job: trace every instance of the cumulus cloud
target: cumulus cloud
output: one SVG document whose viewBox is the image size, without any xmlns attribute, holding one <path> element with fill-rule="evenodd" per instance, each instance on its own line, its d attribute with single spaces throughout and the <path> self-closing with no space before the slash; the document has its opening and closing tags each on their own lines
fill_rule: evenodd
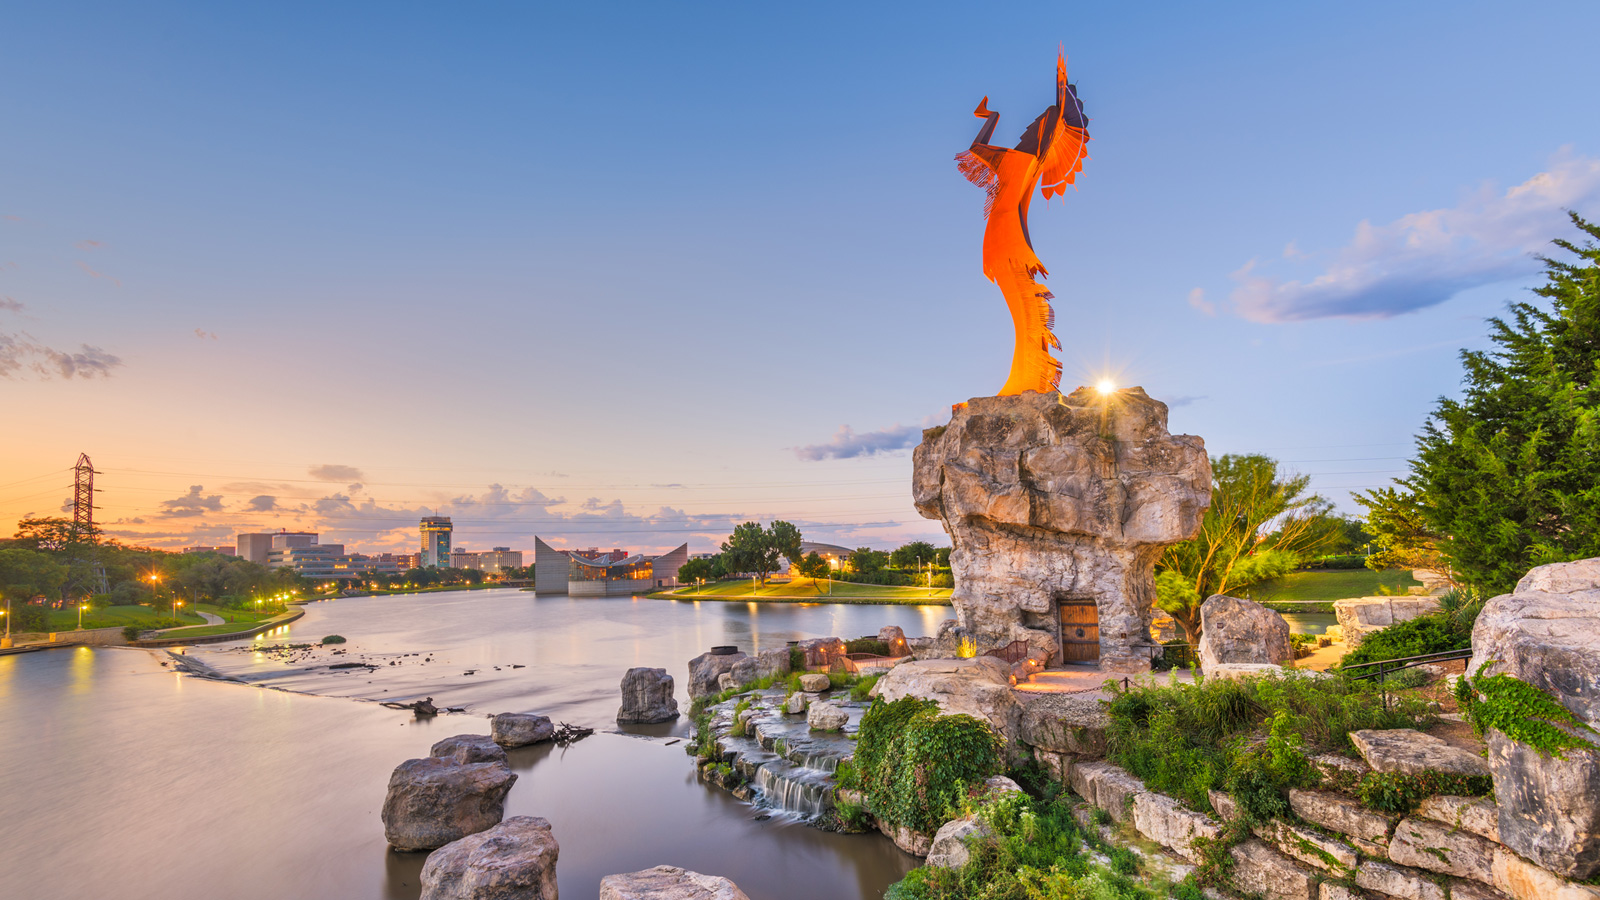
<svg viewBox="0 0 1600 900">
<path fill-rule="evenodd" d="M 339 482 L 365 481 L 364 473 L 356 467 L 334 464 L 325 464 L 308 468 L 308 473 L 311 477 L 321 480 Z"/>
<path fill-rule="evenodd" d="M 14 378 L 26 371 L 31 372 L 45 379 L 59 377 L 64 379 L 106 377 L 123 364 L 120 358 L 99 348 L 85 344 L 77 351 L 62 351 L 43 345 L 24 333 L 0 333 L 0 378 Z"/>
<path fill-rule="evenodd" d="M 178 498 L 161 501 L 161 516 L 169 518 L 192 517 L 203 515 L 207 512 L 217 512 L 223 509 L 222 497 L 220 494 L 208 495 L 203 494 L 204 489 L 203 485 L 192 485 L 186 494 Z"/>
<path fill-rule="evenodd" d="M 269 495 L 259 495 L 252 498 L 246 503 L 245 507 L 248 511 L 255 512 L 263 512 L 272 511 L 277 508 L 277 500 L 275 496 Z"/>
<path fill-rule="evenodd" d="M 1332 317 L 1387 318 L 1440 304 L 1464 290 L 1530 274 L 1539 268 L 1533 256 L 1546 250 L 1551 239 L 1567 233 L 1566 209 L 1592 214 L 1600 200 L 1600 159 L 1573 155 L 1565 151 L 1553 159 L 1549 169 L 1502 193 L 1486 186 L 1453 207 L 1412 213 L 1385 224 L 1359 223 L 1350 242 L 1335 252 L 1319 274 L 1294 279 L 1262 271 L 1253 260 L 1233 275 L 1238 284 L 1231 297 L 1235 310 L 1244 318 L 1260 322 L 1288 322 Z M 1313 258 L 1327 258 L 1328 254 L 1305 254 Z"/>
<path fill-rule="evenodd" d="M 865 433 L 856 433 L 847 425 L 842 425 L 828 443 L 804 446 L 794 450 L 801 460 L 818 461 L 829 459 L 843 459 L 887 454 L 914 446 L 921 441 L 921 425 L 897 425 Z"/>
</svg>

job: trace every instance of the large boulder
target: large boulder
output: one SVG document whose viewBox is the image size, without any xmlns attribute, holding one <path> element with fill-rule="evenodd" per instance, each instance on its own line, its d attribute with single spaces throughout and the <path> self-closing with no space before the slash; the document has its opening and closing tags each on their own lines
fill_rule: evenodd
<svg viewBox="0 0 1600 900">
<path fill-rule="evenodd" d="M 964 866 L 971 858 L 970 843 L 990 836 L 993 830 L 975 814 L 947 822 L 936 832 L 926 856 L 925 865 L 932 867 L 958 869 Z"/>
<path fill-rule="evenodd" d="M 447 844 L 430 854 L 421 874 L 421 900 L 558 900 L 556 867 L 559 848 L 548 821 L 542 818 L 519 816 L 510 818 L 487 830 Z"/>
<path fill-rule="evenodd" d="M 1047 657 L 1057 652 L 1062 599 L 1091 597 L 1097 605 L 1100 665 L 1111 671 L 1148 671 L 1149 618 L 1155 597 L 1153 567 L 1164 548 L 1194 535 L 1211 500 L 1211 469 L 1201 438 L 1167 432 L 1167 407 L 1135 386 L 1107 396 L 1085 387 L 1065 396 L 1055 391 L 973 399 L 957 408 L 946 426 L 926 430 L 914 456 L 913 491 L 921 515 L 940 520 L 952 539 L 953 603 L 961 625 L 984 650 L 1020 639 Z"/>
<path fill-rule="evenodd" d="M 1095 695 L 1060 694 L 1049 692 L 1028 692 L 1025 696 L 1018 737 L 1021 741 L 1038 751 L 1073 754 L 1080 757 L 1101 758 L 1107 751 L 1107 729 L 1109 722 L 1104 706 Z"/>
<path fill-rule="evenodd" d="M 663 865 L 633 873 L 604 876 L 600 883 L 599 900 L 749 900 L 746 894 L 727 878 L 702 874 L 675 867 Z"/>
<path fill-rule="evenodd" d="M 806 713 L 808 726 L 812 729 L 824 731 L 838 731 L 843 729 L 849 720 L 848 714 L 836 704 L 828 702 L 813 702 L 808 705 Z"/>
<path fill-rule="evenodd" d="M 1487 776 L 1491 773 L 1485 760 L 1476 754 L 1414 729 L 1397 728 L 1360 730 L 1348 733 L 1350 741 L 1368 765 L 1376 772 L 1418 775 L 1429 771 L 1468 776 Z"/>
<path fill-rule="evenodd" d="M 674 678 L 663 668 L 634 667 L 626 671 L 620 686 L 622 702 L 616 718 L 617 724 L 645 724 L 665 722 L 677 719 L 680 713 L 674 694 Z"/>
<path fill-rule="evenodd" d="M 1010 665 L 991 656 L 964 659 L 917 660 L 900 664 L 881 677 L 874 688 L 874 695 L 891 702 L 908 696 L 936 701 L 942 714 L 967 714 L 986 721 L 999 733 L 1010 740 L 1019 734 L 1021 708 L 1011 689 Z"/>
<path fill-rule="evenodd" d="M 1536 567 L 1520 580 L 1513 593 L 1496 597 L 1486 604 L 1473 630 L 1473 655 L 1468 671 L 1510 675 L 1546 691 L 1591 729 L 1600 729 L 1600 562 L 1599 558 Z M 1494 730 L 1488 735 L 1489 761 L 1499 805 L 1498 823 L 1502 843 L 1539 865 L 1568 878 L 1585 879 L 1600 873 L 1600 750 L 1567 750 L 1561 758 L 1547 756 Z M 1593 732 L 1573 732 L 1593 742 L 1599 740 Z"/>
<path fill-rule="evenodd" d="M 465 734 L 449 737 L 435 743 L 430 750 L 430 757 L 447 759 L 459 764 L 491 762 L 509 765 L 505 750 L 493 741 L 490 735 L 469 735 Z"/>
<path fill-rule="evenodd" d="M 1334 604 L 1334 611 L 1344 640 L 1352 646 L 1358 645 L 1366 635 L 1391 625 L 1410 620 L 1440 610 L 1440 602 L 1438 597 L 1400 597 L 1378 596 L 1337 600 Z"/>
<path fill-rule="evenodd" d="M 430 757 L 404 761 L 392 772 L 381 814 L 388 843 L 400 850 L 430 850 L 493 827 L 503 819 L 505 798 L 517 776 L 505 765 L 498 763 L 459 764 L 447 759 Z"/>
<path fill-rule="evenodd" d="M 847 658 L 847 644 L 839 637 L 827 637 L 802 640 L 796 645 L 805 655 L 807 668 L 819 668 L 830 672 L 834 667 L 842 664 Z"/>
<path fill-rule="evenodd" d="M 1200 608 L 1202 635 L 1198 650 L 1201 669 L 1207 671 L 1220 664 L 1267 664 L 1282 665 L 1294 659 L 1288 623 L 1281 615 L 1255 602 L 1219 594 L 1209 597 Z"/>
<path fill-rule="evenodd" d="M 729 653 L 721 653 L 710 651 L 694 658 L 688 663 L 689 675 L 688 691 L 691 699 L 706 695 L 715 694 L 721 690 L 719 683 L 721 674 L 728 673 L 742 660 L 747 659 L 748 655 L 740 651 Z"/>
<path fill-rule="evenodd" d="M 757 677 L 780 677 L 788 674 L 791 669 L 790 653 L 788 647 L 784 647 L 760 651 L 757 655 Z"/>
<path fill-rule="evenodd" d="M 890 657 L 897 657 L 909 655 L 909 650 L 904 632 L 901 627 L 891 625 L 880 628 L 876 639 L 888 645 Z"/>
<path fill-rule="evenodd" d="M 548 717 L 524 713 L 500 713 L 491 718 L 492 740 L 501 747 L 512 748 L 535 744 L 552 738 L 554 734 L 554 725 Z"/>
<path fill-rule="evenodd" d="M 804 691 L 813 693 L 826 691 L 831 688 L 831 680 L 827 674 L 819 673 L 808 673 L 799 676 L 800 687 Z"/>
</svg>

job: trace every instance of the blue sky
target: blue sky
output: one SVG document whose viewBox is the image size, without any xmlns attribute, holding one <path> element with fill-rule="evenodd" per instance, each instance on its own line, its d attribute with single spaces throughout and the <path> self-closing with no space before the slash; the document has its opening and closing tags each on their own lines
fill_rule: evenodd
<svg viewBox="0 0 1600 900">
<path fill-rule="evenodd" d="M 1600 217 L 1600 120 L 1592 114 L 1600 8 L 1588 3 L 1234 4 L 752 5 L 60 4 L 10 9 L 0 45 L 0 392 L 10 437 L 0 448 L 0 519 L 56 510 L 75 454 L 88 450 L 101 470 L 103 520 L 124 537 L 165 546 L 227 542 L 234 531 L 303 526 L 368 549 L 411 548 L 418 514 L 455 515 L 459 544 L 529 546 L 535 532 L 565 545 L 708 549 L 733 520 L 785 517 L 820 539 L 883 546 L 943 533 L 910 506 L 908 442 L 957 402 L 997 390 L 1009 366 L 1010 326 L 999 291 L 980 275 L 981 198 L 950 161 L 977 129 L 970 110 L 987 94 L 1008 142 L 1049 102 L 1058 43 L 1091 119 L 1090 161 L 1066 199 L 1033 206 L 1032 237 L 1052 275 L 1067 388 L 1108 373 L 1172 403 L 1172 430 L 1202 435 L 1213 453 L 1264 451 L 1288 462 L 1347 510 L 1349 490 L 1387 483 L 1436 397 L 1457 389 L 1459 349 L 1483 344 L 1484 321 L 1536 280 L 1529 254 L 1565 232 L 1562 207 Z"/>
</svg>

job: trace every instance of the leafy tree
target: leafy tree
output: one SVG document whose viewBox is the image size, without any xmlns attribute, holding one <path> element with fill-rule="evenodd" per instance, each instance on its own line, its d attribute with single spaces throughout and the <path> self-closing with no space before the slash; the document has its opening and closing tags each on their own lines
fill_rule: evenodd
<svg viewBox="0 0 1600 900">
<path fill-rule="evenodd" d="M 864 576 L 874 575 L 883 569 L 889 562 L 889 553 L 875 550 L 869 547 L 860 547 L 853 552 L 849 562 L 850 567 L 856 574 Z"/>
<path fill-rule="evenodd" d="M 1285 573 L 1297 566 L 1300 555 L 1322 549 L 1339 531 L 1328 527 L 1330 505 L 1321 497 L 1308 491 L 1310 476 L 1279 473 L 1277 462 L 1265 455 L 1226 455 L 1213 460 L 1213 498 L 1196 537 L 1166 549 L 1157 566 L 1157 604 L 1182 626 L 1191 642 L 1198 643 L 1201 633 L 1198 607 L 1211 595 L 1227 593 Z"/>
<path fill-rule="evenodd" d="M 831 573 L 830 563 L 815 551 L 811 551 L 798 564 L 800 574 L 806 577 L 820 580 L 830 578 Z"/>
<path fill-rule="evenodd" d="M 1581 245 L 1560 238 L 1553 243 L 1578 258 L 1573 262 L 1544 258 L 1546 281 L 1533 292 L 1549 302 L 1549 309 L 1525 301 L 1509 304 L 1510 319 L 1489 319 L 1492 350 L 1461 352 L 1466 384 L 1460 400 L 1441 398 L 1417 439 L 1418 455 L 1397 488 L 1371 492 L 1361 499 L 1380 546 L 1400 559 L 1411 553 L 1436 553 L 1454 579 L 1488 594 L 1508 591 L 1531 566 L 1600 555 L 1600 322 L 1600 228 L 1572 213 L 1573 224 L 1587 237 Z"/>
<path fill-rule="evenodd" d="M 892 552 L 889 557 L 889 565 L 895 568 L 904 569 L 915 569 L 924 564 L 937 564 L 938 550 L 928 542 L 920 541 L 914 541 L 903 545 Z"/>
<path fill-rule="evenodd" d="M 785 559 L 793 563 L 799 561 L 803 555 L 801 550 L 802 538 L 800 530 L 794 525 L 782 520 L 775 520 L 767 530 L 768 539 L 773 549 Z"/>
<path fill-rule="evenodd" d="M 47 553 L 18 547 L 0 549 L 0 596 L 13 601 L 25 601 L 39 595 L 50 595 L 59 590 L 67 575 L 67 568 Z"/>
<path fill-rule="evenodd" d="M 95 543 L 101 533 L 97 526 L 85 534 L 74 528 L 72 520 L 58 517 L 26 518 L 19 520 L 16 532 L 11 541 L 12 546 L 36 550 L 63 550 L 76 543 Z"/>
<path fill-rule="evenodd" d="M 680 583 L 688 584 L 697 582 L 703 579 L 712 580 L 713 560 L 705 558 L 688 559 L 678 570 L 678 579 Z"/>
<path fill-rule="evenodd" d="M 747 522 L 737 526 L 727 541 L 720 545 L 725 565 L 731 572 L 755 573 L 763 584 L 777 568 L 777 561 L 780 553 L 775 544 L 772 532 L 755 522 Z"/>
</svg>

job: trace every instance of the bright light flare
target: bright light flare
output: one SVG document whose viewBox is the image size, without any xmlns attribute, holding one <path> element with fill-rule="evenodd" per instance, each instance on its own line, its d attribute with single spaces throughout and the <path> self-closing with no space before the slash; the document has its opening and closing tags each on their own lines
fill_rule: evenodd
<svg viewBox="0 0 1600 900">
<path fill-rule="evenodd" d="M 1102 395 L 1109 395 L 1116 392 L 1117 388 L 1115 382 L 1108 378 L 1101 378 L 1096 385 L 1096 390 Z"/>
</svg>

